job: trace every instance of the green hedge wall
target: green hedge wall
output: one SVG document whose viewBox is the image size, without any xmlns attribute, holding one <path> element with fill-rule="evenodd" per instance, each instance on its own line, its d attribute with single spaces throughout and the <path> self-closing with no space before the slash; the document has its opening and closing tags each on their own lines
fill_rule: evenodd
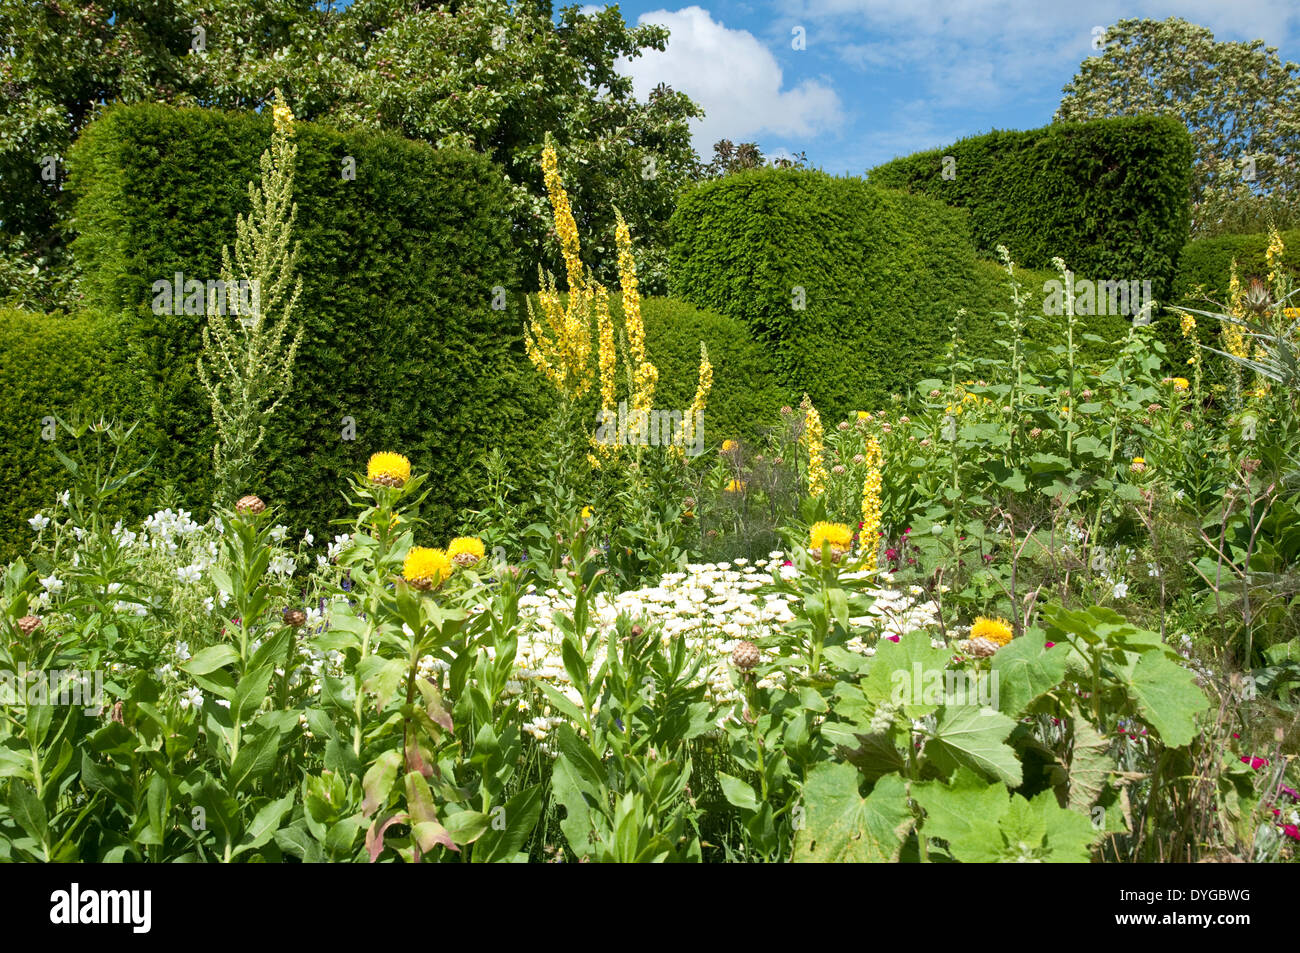
<svg viewBox="0 0 1300 953">
<path fill-rule="evenodd" d="M 247 489 L 286 506 L 289 521 L 319 534 L 340 511 L 344 474 L 361 470 L 369 454 L 382 448 L 403 452 L 434 477 L 427 515 L 441 529 L 474 496 L 467 469 L 484 449 L 510 441 L 529 411 L 508 399 L 519 382 L 522 318 L 517 308 L 492 309 L 493 287 L 503 287 L 510 302 L 519 302 L 502 177 L 485 157 L 458 150 L 439 150 L 388 135 L 334 130 L 300 122 L 293 133 L 298 146 L 295 187 L 304 333 L 292 391 L 270 424 L 259 483 Z M 270 116 L 145 105 L 113 108 L 86 130 L 68 157 L 69 184 L 76 198 L 73 247 L 91 306 L 129 315 L 123 333 L 131 364 L 125 387 L 137 394 L 160 477 L 176 481 L 199 512 L 211 496 L 211 411 L 194 372 L 203 316 L 153 315 L 151 283 L 179 272 L 201 280 L 218 277 L 222 244 L 233 244 L 236 214 L 247 210 L 247 189 L 272 132 Z M 343 440 L 344 417 L 355 421 L 355 440 Z M 343 162 L 355 159 L 355 180 L 343 178 Z"/>
<path fill-rule="evenodd" d="M 673 273 L 677 295 L 740 319 L 770 354 L 779 389 L 793 402 L 806 390 L 822 412 L 840 417 L 854 410 L 882 407 L 892 392 L 903 392 L 931 371 L 947 349 L 950 323 L 958 308 L 968 310 L 961 329 L 964 354 L 979 357 L 1005 356 L 997 341 L 1009 335 L 998 313 L 1012 310 L 1004 272 L 997 263 L 977 258 L 969 238 L 966 213 L 927 198 L 874 187 L 859 180 L 803 171 L 762 170 L 728 177 L 685 193 L 674 218 Z M 1125 335 L 1128 318 L 1109 315 L 1081 318 L 1082 329 L 1110 341 Z M 1018 268 L 1018 281 L 1034 296 L 1030 307 L 1041 311 L 1044 283 L 1056 273 Z M 1053 344 L 1061 337 L 1059 321 L 1030 322 L 1027 337 Z M 1085 343 L 1085 357 L 1102 358 L 1111 348 Z M 793 308 L 792 288 L 804 287 L 806 310 Z"/>
<path fill-rule="evenodd" d="M 1188 242 L 1183 250 L 1171 300 L 1176 301 L 1203 295 L 1226 304 L 1232 260 L 1236 259 L 1243 288 L 1249 286 L 1251 279 L 1265 281 L 1268 273 L 1265 255 L 1269 237 L 1267 233 L 1228 235 Z M 1283 260 L 1293 273 L 1300 274 L 1300 229 L 1281 232 L 1285 249 Z M 1194 292 L 1198 284 L 1203 291 Z"/>
<path fill-rule="evenodd" d="M 648 355 L 659 371 L 655 407 L 686 410 L 692 402 L 698 382 L 700 340 L 706 343 L 713 371 L 713 384 L 704 417 L 704 441 L 710 446 L 720 445 L 724 439 L 737 438 L 749 440 L 757 438 L 764 427 L 777 421 L 781 405 L 794 401 L 793 392 L 780 387 L 771 356 L 751 338 L 743 322 L 668 298 L 648 298 L 641 303 Z M 620 300 L 613 295 L 610 307 L 615 324 L 621 326 L 623 318 Z"/>
<path fill-rule="evenodd" d="M 1009 339 L 1009 331 L 999 313 L 1010 314 L 1013 310 L 1006 272 L 1000 263 L 980 258 L 976 263 L 976 275 L 965 304 L 969 312 L 963 335 L 970 353 L 982 357 L 1007 357 L 1007 349 L 996 341 Z M 1058 272 L 1039 269 L 1026 269 L 1016 266 L 1016 279 L 1031 298 L 1027 305 L 1026 339 L 1044 345 L 1065 343 L 1064 318 L 1043 316 L 1046 282 L 1059 280 Z M 1076 344 L 1084 361 L 1105 361 L 1118 352 L 1116 343 L 1126 336 L 1132 319 L 1121 314 L 1077 315 L 1078 335 L 1095 334 L 1106 344 L 1077 339 Z"/>
<path fill-rule="evenodd" d="M 728 176 L 684 192 L 672 221 L 672 280 L 674 296 L 743 320 L 755 338 L 771 352 L 781 387 L 794 395 L 807 390 L 823 414 L 838 415 L 883 404 L 891 392 L 904 389 L 943 347 L 950 317 L 975 279 L 976 262 L 964 213 L 927 198 L 875 188 L 860 180 L 801 170 L 762 169 Z M 801 287 L 803 309 L 794 306 Z"/>
<path fill-rule="evenodd" d="M 51 449 L 66 444 L 66 435 L 55 427 L 52 442 L 44 439 L 45 419 L 56 415 L 71 423 L 79 415 L 83 420 L 116 413 L 123 397 L 118 386 L 123 370 L 114 319 L 90 313 L 70 317 L 0 309 L 0 425 L 0 565 L 21 555 L 34 537 L 27 520 L 39 510 L 52 517 L 55 494 L 71 487 L 70 479 Z"/>
<path fill-rule="evenodd" d="M 1018 263 L 1031 268 L 1048 268 L 1053 257 L 1062 257 L 1073 271 L 1111 280 L 1150 279 L 1156 297 L 1164 301 L 1189 233 L 1192 142 L 1185 128 L 1177 118 L 1143 116 L 1057 124 L 1029 131 L 999 131 L 962 140 L 946 148 L 895 159 L 868 172 L 868 180 L 875 185 L 927 195 L 970 211 L 972 235 L 978 249 L 991 256 L 999 243 L 1007 246 Z M 943 157 L 955 159 L 952 178 L 944 179 Z"/>
</svg>

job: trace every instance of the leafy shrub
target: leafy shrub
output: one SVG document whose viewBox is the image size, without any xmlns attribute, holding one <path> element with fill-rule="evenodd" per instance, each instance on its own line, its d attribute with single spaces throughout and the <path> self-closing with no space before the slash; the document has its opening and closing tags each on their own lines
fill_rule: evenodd
<svg viewBox="0 0 1300 953">
<path fill-rule="evenodd" d="M 289 505 L 300 525 L 321 526 L 338 512 L 338 496 L 323 478 L 325 473 L 357 471 L 371 451 L 398 444 L 431 473 L 440 490 L 428 517 L 444 525 L 472 493 L 462 467 L 485 445 L 504 443 L 527 428 L 512 394 L 522 356 L 519 314 L 491 307 L 497 287 L 511 300 L 516 287 L 501 175 L 484 157 L 453 149 L 437 150 L 388 135 L 337 131 L 301 122 L 295 126 L 297 226 L 304 332 L 292 391 L 269 427 L 261 481 L 247 489 Z M 86 298 L 99 308 L 123 313 L 130 372 L 120 386 L 141 396 L 145 441 L 158 453 L 159 467 L 184 488 L 186 501 L 201 510 L 210 497 L 212 429 L 209 406 L 194 373 L 203 315 L 153 314 L 151 284 L 179 273 L 202 281 L 219 277 L 221 245 L 233 242 L 235 216 L 247 207 L 247 189 L 270 137 L 271 117 L 144 105 L 110 109 L 84 133 L 69 157 L 69 181 L 76 197 L 74 253 L 84 270 Z M 355 180 L 343 175 L 348 158 L 355 161 Z M 349 420 L 355 424 L 355 440 L 343 439 Z"/>
<path fill-rule="evenodd" d="M 1048 268 L 1053 257 L 1062 257 L 1073 270 L 1110 279 L 1150 279 L 1156 298 L 1163 299 L 1174 276 L 1179 254 L 1189 234 L 1192 144 L 1184 126 L 1174 117 L 1130 117 L 1077 123 L 1058 123 L 1029 131 L 999 131 L 964 139 L 948 147 L 895 159 L 868 172 L 871 184 L 927 195 L 969 211 L 972 237 L 980 251 L 991 254 L 999 243 L 1008 246 L 1016 259 L 1031 268 Z M 955 160 L 951 178 L 943 178 L 945 155 Z"/>
<path fill-rule="evenodd" d="M 833 415 L 879 403 L 914 379 L 916 369 L 939 352 L 949 321 L 975 279 L 976 267 L 964 214 L 928 199 L 875 188 L 858 179 L 833 177 L 821 172 L 762 169 L 703 184 L 683 194 L 673 219 L 672 278 L 674 296 L 743 320 L 755 338 L 770 350 L 782 386 L 791 391 L 806 391 Z"/>
</svg>

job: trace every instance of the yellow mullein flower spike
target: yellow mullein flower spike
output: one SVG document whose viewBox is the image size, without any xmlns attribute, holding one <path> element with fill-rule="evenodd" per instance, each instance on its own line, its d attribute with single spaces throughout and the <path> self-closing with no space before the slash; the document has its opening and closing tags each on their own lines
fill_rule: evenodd
<svg viewBox="0 0 1300 953">
<path fill-rule="evenodd" d="M 805 426 L 801 439 L 807 448 L 809 455 L 808 480 L 809 495 L 815 498 L 821 496 L 825 491 L 827 476 L 823 461 L 824 432 L 819 414 L 812 404 L 809 396 L 805 393 L 801 406 L 805 413 Z"/>
<path fill-rule="evenodd" d="M 882 489 L 883 453 L 879 440 L 874 436 L 867 439 L 864 456 L 867 474 L 864 480 L 862 499 L 862 526 L 860 532 L 860 547 L 866 559 L 866 568 L 876 568 L 878 564 L 879 534 L 881 523 L 882 506 L 881 493 Z"/>
</svg>

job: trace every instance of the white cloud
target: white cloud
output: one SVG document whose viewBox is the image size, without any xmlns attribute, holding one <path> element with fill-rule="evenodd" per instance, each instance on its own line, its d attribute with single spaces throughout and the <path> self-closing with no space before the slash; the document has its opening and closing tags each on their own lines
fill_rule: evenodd
<svg viewBox="0 0 1300 953">
<path fill-rule="evenodd" d="M 1210 0 L 1073 0 L 1067 7 L 1035 0 L 801 0 L 774 0 L 781 15 L 772 33 L 786 31 L 792 23 L 808 27 L 810 49 L 829 54 L 849 66 L 868 71 L 904 70 L 912 75 L 913 95 L 928 95 L 940 106 L 984 108 L 1013 102 L 1028 93 L 1042 94 L 1044 75 L 1071 77 L 1084 57 L 1095 54 L 1091 44 L 1094 27 L 1104 27 L 1124 18 L 1164 19 L 1174 15 L 1209 28 L 1221 40 L 1265 39 L 1268 45 L 1282 45 L 1300 31 L 1300 7 L 1292 0 L 1237 0 L 1230 4 Z"/>
<path fill-rule="evenodd" d="M 748 31 L 726 28 L 701 7 L 692 6 L 676 11 L 658 10 L 642 14 L 637 22 L 662 24 L 671 31 L 665 52 L 651 51 L 620 66 L 632 78 L 637 96 L 643 99 L 660 82 L 688 95 L 705 109 L 706 117 L 693 123 L 693 143 L 702 156 L 711 155 L 713 143 L 725 137 L 737 142 L 759 139 L 763 135 L 804 137 L 838 129 L 844 118 L 838 93 L 824 81 L 809 78 L 785 89 L 783 72 L 774 54 Z"/>
</svg>

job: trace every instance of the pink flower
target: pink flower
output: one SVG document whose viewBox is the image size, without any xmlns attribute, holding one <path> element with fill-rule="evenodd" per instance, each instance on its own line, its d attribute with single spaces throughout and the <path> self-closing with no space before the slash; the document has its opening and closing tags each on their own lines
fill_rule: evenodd
<svg viewBox="0 0 1300 953">
<path fill-rule="evenodd" d="M 783 563 L 783 567 L 786 566 L 792 566 L 793 562 L 792 561 L 787 559 Z"/>
<path fill-rule="evenodd" d="M 1055 646 L 1055 642 L 1045 642 L 1045 648 L 1051 648 Z"/>
<path fill-rule="evenodd" d="M 1269 760 L 1264 758 L 1249 756 L 1242 756 L 1240 759 L 1241 762 L 1249 765 L 1254 770 L 1258 770 L 1262 767 L 1269 765 Z"/>
<path fill-rule="evenodd" d="M 885 553 L 887 560 L 896 561 L 899 557 L 899 550 L 892 548 L 888 548 Z"/>
<path fill-rule="evenodd" d="M 1294 801 L 1300 801 L 1300 795 L 1293 789 L 1286 785 L 1282 785 L 1279 790 L 1280 795 L 1289 796 Z"/>
<path fill-rule="evenodd" d="M 897 643 L 900 642 L 900 638 L 897 634 L 885 637 L 890 641 Z"/>
<path fill-rule="evenodd" d="M 1293 824 L 1283 826 L 1283 831 L 1284 835 L 1294 840 L 1300 841 L 1300 827 Z"/>
</svg>

